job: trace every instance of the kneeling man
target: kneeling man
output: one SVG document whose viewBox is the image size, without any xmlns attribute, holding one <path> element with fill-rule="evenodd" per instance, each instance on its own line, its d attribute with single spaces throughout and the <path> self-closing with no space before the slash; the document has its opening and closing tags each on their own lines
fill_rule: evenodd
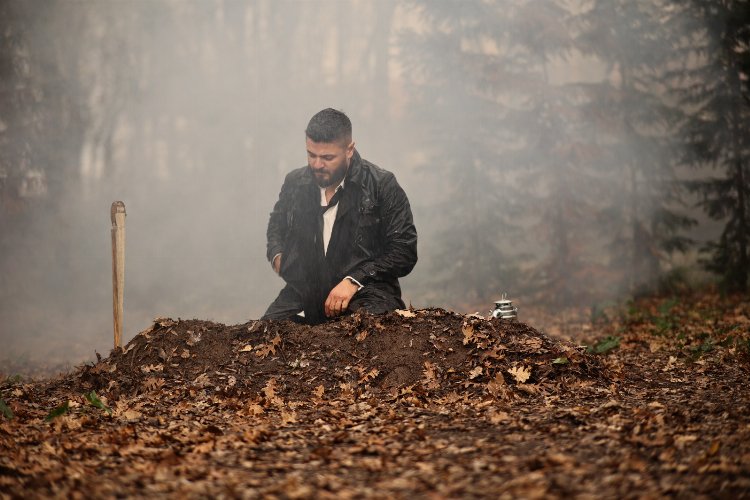
<svg viewBox="0 0 750 500">
<path fill-rule="evenodd" d="M 349 118 L 342 112 L 329 108 L 314 114 L 306 129 L 307 166 L 292 171 L 286 176 L 279 197 L 271 213 L 267 231 L 267 256 L 273 268 L 287 284 L 264 314 L 263 319 L 301 319 L 310 324 L 316 324 L 345 313 L 361 309 L 376 314 L 404 307 L 398 278 L 407 275 L 417 262 L 417 235 L 408 199 L 393 174 L 361 158 L 352 139 L 352 127 Z"/>
</svg>

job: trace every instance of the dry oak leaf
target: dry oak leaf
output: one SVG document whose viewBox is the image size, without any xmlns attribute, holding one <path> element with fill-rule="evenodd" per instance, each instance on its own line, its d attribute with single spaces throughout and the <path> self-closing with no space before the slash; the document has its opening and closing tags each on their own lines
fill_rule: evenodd
<svg viewBox="0 0 750 500">
<path fill-rule="evenodd" d="M 265 413 L 265 411 L 262 406 L 257 403 L 250 403 L 245 410 L 246 415 L 255 416 Z"/>
<path fill-rule="evenodd" d="M 153 324 L 163 327 L 175 326 L 178 322 L 170 318 L 158 317 L 153 320 Z"/>
<path fill-rule="evenodd" d="M 369 371 L 365 373 L 364 370 L 359 367 L 357 368 L 360 373 L 361 377 L 358 382 L 359 384 L 368 382 L 378 376 L 380 372 L 378 369 L 374 368 Z"/>
<path fill-rule="evenodd" d="M 439 387 L 439 384 L 437 379 L 436 368 L 435 364 L 434 364 L 429 361 L 425 361 L 424 364 L 425 369 L 424 372 L 424 377 L 426 381 L 426 389 L 435 389 Z"/>
<path fill-rule="evenodd" d="M 153 365 L 149 365 L 143 366 L 141 367 L 141 371 L 145 373 L 158 372 L 162 372 L 164 368 L 162 364 L 155 365 L 151 364 Z"/>
<path fill-rule="evenodd" d="M 276 378 L 270 378 L 265 386 L 262 390 L 268 400 L 270 400 L 276 397 L 275 389 L 276 391 Z"/>
<path fill-rule="evenodd" d="M 297 415 L 295 411 L 287 411 L 283 409 L 281 411 L 281 421 L 282 425 L 286 425 L 292 423 L 296 423 L 297 421 Z"/>
<path fill-rule="evenodd" d="M 487 391 L 494 396 L 498 396 L 500 393 L 505 391 L 506 384 L 502 374 L 503 373 L 497 372 L 495 376 L 487 385 Z"/>
<path fill-rule="evenodd" d="M 120 416 L 126 420 L 138 420 L 142 415 L 142 413 L 136 410 L 132 409 L 128 409 L 121 413 Z"/>
<path fill-rule="evenodd" d="M 144 387 L 148 390 L 155 390 L 160 388 L 165 384 L 164 379 L 153 377 L 149 377 L 143 381 Z"/>
<path fill-rule="evenodd" d="M 276 378 L 270 378 L 266 385 L 262 390 L 266 397 L 266 403 L 281 407 L 285 404 L 282 398 L 276 395 Z"/>
<path fill-rule="evenodd" d="M 528 338 L 521 341 L 521 343 L 525 345 L 530 349 L 534 350 L 538 350 L 542 347 L 543 343 L 541 339 L 531 337 L 533 338 Z"/>
<path fill-rule="evenodd" d="M 473 325 L 470 324 L 465 322 L 462 326 L 462 332 L 464 337 L 463 342 L 464 345 L 468 344 L 472 339 L 474 335 L 474 329 Z"/>
<path fill-rule="evenodd" d="M 207 387 L 210 383 L 210 379 L 206 373 L 201 373 L 200 375 L 193 380 L 193 384 L 198 387 L 201 388 Z"/>
<path fill-rule="evenodd" d="M 489 421 L 493 424 L 497 424 L 509 422 L 511 419 L 509 414 L 503 411 L 491 409 L 487 414 Z"/>
<path fill-rule="evenodd" d="M 319 399 L 322 398 L 323 394 L 324 394 L 325 390 L 324 386 L 322 384 L 318 386 L 317 386 L 315 390 L 314 391 L 315 396 Z"/>
<path fill-rule="evenodd" d="M 240 349 L 239 352 L 248 352 L 252 350 L 253 348 L 253 346 L 249 344 L 247 344 Z"/>
<path fill-rule="evenodd" d="M 470 371 L 469 375 L 469 379 L 473 379 L 478 377 L 483 374 L 483 370 L 482 366 L 478 366 L 476 367 Z"/>
<path fill-rule="evenodd" d="M 416 317 L 416 314 L 410 310 L 396 309 L 395 312 L 401 316 L 404 317 L 409 318 Z"/>
<path fill-rule="evenodd" d="M 519 384 L 525 383 L 529 378 L 531 374 L 531 369 L 523 366 L 519 366 L 515 367 L 508 368 L 508 371 L 515 379 Z"/>
<path fill-rule="evenodd" d="M 281 338 L 279 334 L 278 334 L 271 340 L 270 344 L 263 344 L 256 346 L 256 355 L 260 358 L 264 358 L 271 354 L 276 354 L 276 348 L 281 342 Z"/>
</svg>

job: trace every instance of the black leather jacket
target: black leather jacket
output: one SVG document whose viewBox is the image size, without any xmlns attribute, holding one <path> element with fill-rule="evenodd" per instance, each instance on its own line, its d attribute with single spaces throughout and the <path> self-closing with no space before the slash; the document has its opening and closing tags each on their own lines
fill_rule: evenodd
<svg viewBox="0 0 750 500">
<path fill-rule="evenodd" d="M 407 196 L 393 174 L 361 158 L 355 149 L 345 181 L 327 253 L 323 253 L 322 218 L 320 214 L 320 190 L 307 166 L 294 170 L 286 176 L 278 200 L 271 213 L 267 231 L 267 256 L 270 261 L 277 253 L 282 253 L 280 271 L 282 278 L 302 296 L 306 318 L 313 321 L 317 318 L 323 318 L 323 306 L 330 290 L 344 278 L 350 276 L 366 287 L 373 287 L 400 298 L 401 291 L 398 278 L 407 275 L 417 263 L 417 234 Z"/>
</svg>

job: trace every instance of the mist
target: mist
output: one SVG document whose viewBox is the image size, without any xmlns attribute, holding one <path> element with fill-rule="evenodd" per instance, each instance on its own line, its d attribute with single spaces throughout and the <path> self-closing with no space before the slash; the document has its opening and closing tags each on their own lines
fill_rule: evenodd
<svg viewBox="0 0 750 500">
<path fill-rule="evenodd" d="M 483 314 L 504 291 L 528 306 L 555 305 L 591 305 L 597 296 L 608 301 L 623 297 L 641 282 L 623 284 L 621 276 L 632 271 L 632 261 L 618 260 L 601 234 L 634 224 L 611 215 L 630 210 L 632 199 L 618 198 L 626 173 L 607 173 L 641 148 L 636 142 L 622 141 L 617 123 L 603 130 L 601 118 L 609 111 L 580 107 L 601 93 L 600 82 L 621 82 L 624 72 L 603 53 L 575 48 L 574 38 L 585 29 L 575 25 L 555 25 L 567 46 L 548 46 L 537 62 L 511 41 L 512 27 L 483 16 L 482 9 L 504 10 L 491 2 L 308 1 L 9 1 L 2 1 L 2 106 L 0 110 L 0 225 L 0 359 L 51 365 L 76 364 L 108 352 L 112 345 L 112 308 L 110 204 L 121 199 L 126 205 L 125 343 L 157 317 L 197 318 L 232 324 L 259 318 L 284 284 L 265 259 L 265 226 L 287 171 L 305 165 L 304 128 L 315 111 L 332 106 L 351 117 L 357 149 L 364 158 L 395 173 L 411 202 L 419 237 L 419 263 L 402 283 L 405 303 L 418 307 L 436 306 Z M 518 2 L 506 10 L 533 27 L 557 1 Z M 679 265 L 693 265 L 694 251 L 636 270 L 644 283 Z M 563 278 L 579 284 L 587 293 L 574 290 L 544 262 L 559 249 L 559 237 L 572 238 L 561 264 L 572 271 Z M 599 145 L 617 145 L 619 157 L 605 157 L 581 138 L 597 129 Z M 715 238 L 717 229 L 707 222 L 684 230 L 696 240 Z M 462 25 L 466 31 L 450 49 L 436 43 Z M 691 217 L 701 217 L 688 203 L 674 199 L 672 205 Z M 637 216 L 644 220 L 661 208 L 642 203 Z M 632 175 L 658 190 L 662 186 L 639 169 Z M 539 96 L 555 109 L 540 122 Z M 648 161 L 672 164 L 666 148 Z M 521 63 L 531 70 L 520 76 L 507 67 Z M 552 196 L 568 181 L 569 197 Z M 569 227 L 562 237 L 555 232 L 564 222 Z M 568 6 L 574 14 L 586 6 Z"/>
</svg>

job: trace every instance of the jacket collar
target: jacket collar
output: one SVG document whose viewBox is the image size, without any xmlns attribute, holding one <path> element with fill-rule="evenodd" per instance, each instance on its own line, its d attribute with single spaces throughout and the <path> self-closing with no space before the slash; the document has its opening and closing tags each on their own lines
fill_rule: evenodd
<svg viewBox="0 0 750 500">
<path fill-rule="evenodd" d="M 354 183 L 361 186 L 362 172 L 362 162 L 361 157 L 358 152 L 355 148 L 346 177 L 346 183 Z"/>
</svg>

